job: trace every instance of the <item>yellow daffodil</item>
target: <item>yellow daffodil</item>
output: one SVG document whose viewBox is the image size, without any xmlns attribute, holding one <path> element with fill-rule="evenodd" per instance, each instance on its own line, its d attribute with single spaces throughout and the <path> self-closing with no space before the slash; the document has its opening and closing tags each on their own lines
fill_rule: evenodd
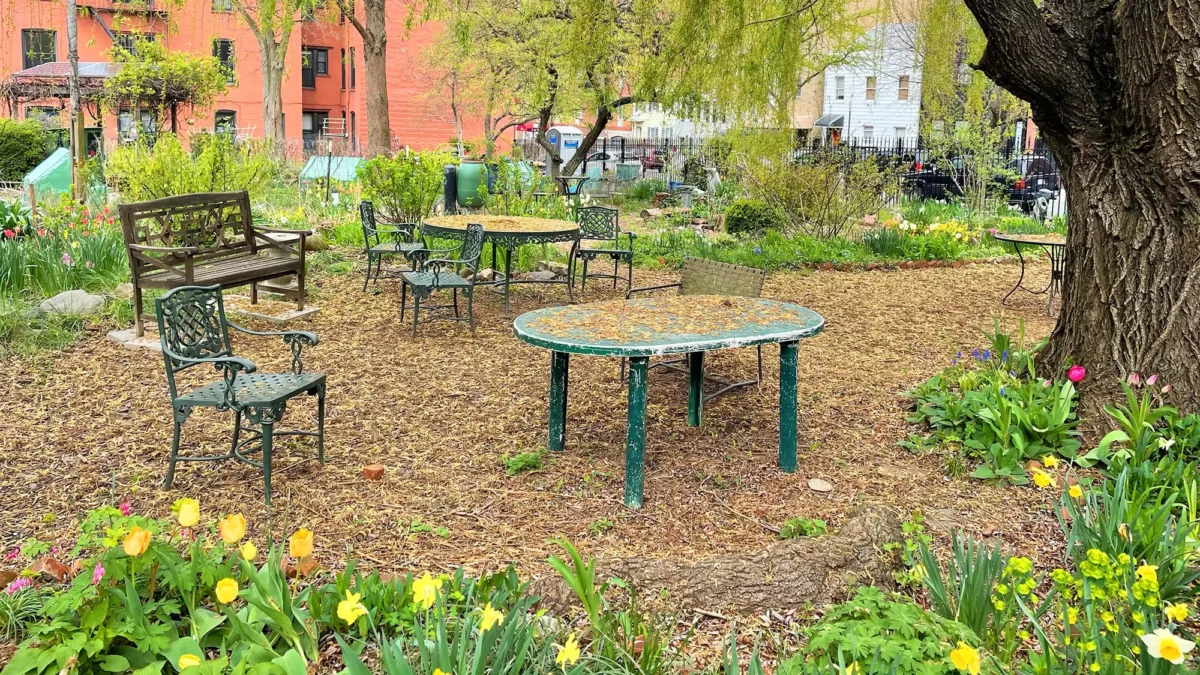
<svg viewBox="0 0 1200 675">
<path fill-rule="evenodd" d="M 449 673 L 447 673 L 439 668 L 435 668 L 432 675 L 452 675 Z"/>
<path fill-rule="evenodd" d="M 1141 636 L 1141 640 L 1145 643 L 1150 656 L 1166 660 L 1176 665 L 1183 664 L 1184 656 L 1195 648 L 1195 643 L 1181 638 L 1172 634 L 1168 629 L 1160 628 L 1149 634 Z"/>
<path fill-rule="evenodd" d="M 488 602 L 483 609 L 479 626 L 482 631 L 488 631 L 492 626 L 502 624 L 504 617 L 503 613 L 495 609 Z"/>
<path fill-rule="evenodd" d="M 238 514 L 228 515 L 219 522 L 218 527 L 221 538 L 226 544 L 231 545 L 237 544 L 245 536 L 247 525 L 246 520 L 242 514 Z"/>
<path fill-rule="evenodd" d="M 573 632 L 568 638 L 565 644 L 560 648 L 556 657 L 556 662 L 559 666 L 564 668 L 569 665 L 573 665 L 579 661 L 581 653 L 576 636 Z"/>
<path fill-rule="evenodd" d="M 339 602 L 337 609 L 337 616 L 349 625 L 353 624 L 361 617 L 369 613 L 367 609 L 360 601 L 362 594 L 355 594 L 347 589 L 345 599 Z"/>
<path fill-rule="evenodd" d="M 1164 614 L 1168 620 L 1177 623 L 1184 621 L 1188 615 L 1188 608 L 1186 604 L 1180 603 L 1176 604 L 1168 603 L 1164 606 Z"/>
<path fill-rule="evenodd" d="M 189 528 L 193 527 L 199 522 L 200 510 L 200 506 L 198 500 L 190 498 L 182 498 L 176 502 L 178 521 L 181 527 Z"/>
<path fill-rule="evenodd" d="M 1039 469 L 1034 469 L 1032 473 L 1034 484 L 1040 488 L 1044 488 L 1057 485 L 1056 480 L 1049 474 L 1043 470 Z"/>
<path fill-rule="evenodd" d="M 232 602 L 237 598 L 239 589 L 236 581 L 231 578 L 224 578 L 217 582 L 215 589 L 217 600 L 223 604 L 228 604 Z"/>
<path fill-rule="evenodd" d="M 149 546 L 151 539 L 151 532 L 135 525 L 129 532 L 123 542 L 123 548 L 126 554 L 132 557 L 138 557 L 145 553 Z"/>
<path fill-rule="evenodd" d="M 1078 500 L 1082 498 L 1083 494 L 1083 489 L 1078 485 L 1077 484 L 1069 486 L 1068 491 L 1069 496 L 1073 499 Z"/>
<path fill-rule="evenodd" d="M 249 562 L 254 561 L 257 556 L 257 550 L 253 542 L 248 541 L 240 546 L 240 551 L 242 558 Z"/>
<path fill-rule="evenodd" d="M 289 540 L 289 551 L 291 556 L 295 558 L 302 559 L 311 555 L 313 551 L 313 544 L 314 536 L 312 532 L 306 528 L 302 528 L 294 533 Z"/>
<path fill-rule="evenodd" d="M 853 662 L 846 666 L 843 672 L 843 675 L 860 675 L 861 671 L 856 662 Z"/>
<path fill-rule="evenodd" d="M 437 596 L 442 586 L 442 580 L 431 576 L 430 572 L 425 572 L 423 576 L 413 581 L 413 595 L 415 603 L 425 609 L 431 608 L 436 602 Z"/>
<path fill-rule="evenodd" d="M 1052 455 L 1045 455 L 1042 459 L 1042 464 L 1048 469 L 1054 469 L 1058 466 L 1059 462 L 1057 458 Z"/>
<path fill-rule="evenodd" d="M 1157 566 L 1153 565 L 1141 565 L 1136 572 L 1138 578 L 1144 580 L 1157 582 Z"/>
<path fill-rule="evenodd" d="M 197 656 L 193 654 L 184 654 L 179 657 L 178 666 L 181 671 L 187 668 L 200 665 L 201 659 Z"/>
<path fill-rule="evenodd" d="M 961 641 L 957 643 L 957 648 L 950 652 L 950 659 L 955 668 L 962 672 L 966 672 L 970 675 L 979 675 L 981 663 L 979 651 L 965 643 Z"/>
</svg>

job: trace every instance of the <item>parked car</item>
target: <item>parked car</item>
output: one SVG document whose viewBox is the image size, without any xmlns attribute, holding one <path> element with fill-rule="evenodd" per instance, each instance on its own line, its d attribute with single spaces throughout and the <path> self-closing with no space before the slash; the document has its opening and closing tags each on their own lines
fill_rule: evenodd
<svg viewBox="0 0 1200 675">
<path fill-rule="evenodd" d="M 1061 187 L 1060 178 L 1054 163 L 1048 156 L 1033 154 L 1019 157 L 1010 161 L 1007 166 L 1007 175 L 995 175 L 992 180 L 1004 190 L 1010 205 L 1015 205 L 1027 212 L 1031 212 L 1043 190 L 1053 193 L 1049 199 L 1056 198 Z M 906 189 L 918 197 L 930 199 L 945 200 L 962 196 L 961 186 L 964 182 L 964 162 L 960 157 L 938 162 L 915 161 L 903 177 Z"/>
<path fill-rule="evenodd" d="M 619 154 L 608 151 L 597 151 L 588 155 L 586 159 L 586 165 L 589 169 L 594 165 L 598 163 L 602 164 L 602 171 L 605 173 L 614 173 L 620 158 Z M 585 171 L 581 165 L 580 172 Z"/>
</svg>

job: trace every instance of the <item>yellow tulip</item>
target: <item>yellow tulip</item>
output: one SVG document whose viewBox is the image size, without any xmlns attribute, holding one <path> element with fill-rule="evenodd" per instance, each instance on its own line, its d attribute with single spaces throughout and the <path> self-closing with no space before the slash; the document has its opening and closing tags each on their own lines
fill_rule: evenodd
<svg viewBox="0 0 1200 675">
<path fill-rule="evenodd" d="M 1042 462 L 1047 469 L 1053 469 L 1057 467 L 1060 461 L 1055 457 L 1051 455 L 1046 455 L 1042 457 Z"/>
<path fill-rule="evenodd" d="M 220 521 L 218 525 L 220 535 L 222 539 L 226 544 L 233 545 L 237 543 L 245 536 L 247 524 L 243 515 L 239 513 L 227 516 Z"/>
<path fill-rule="evenodd" d="M 579 660 L 581 653 L 576 636 L 573 632 L 568 638 L 565 644 L 560 648 L 556 657 L 556 662 L 559 666 L 564 668 L 568 665 L 573 665 Z M 972 675 L 977 675 L 977 671 Z"/>
<path fill-rule="evenodd" d="M 310 530 L 303 528 L 294 532 L 289 541 L 289 551 L 291 556 L 295 558 L 302 559 L 312 555 L 313 549 L 314 535 Z"/>
<path fill-rule="evenodd" d="M 360 602 L 361 594 L 356 594 L 347 590 L 345 599 L 339 602 L 337 609 L 337 616 L 349 625 L 353 624 L 362 616 L 368 614 L 366 607 Z"/>
<path fill-rule="evenodd" d="M 425 609 L 431 608 L 436 602 L 438 592 L 442 586 L 442 580 L 439 578 L 433 578 L 428 571 L 420 578 L 416 579 L 413 583 L 413 592 L 414 602 Z"/>
<path fill-rule="evenodd" d="M 200 665 L 201 660 L 198 656 L 191 654 L 184 654 L 179 658 L 178 665 L 180 671 L 187 669 L 185 668 L 194 667 Z"/>
<path fill-rule="evenodd" d="M 482 612 L 482 617 L 479 625 L 482 631 L 488 631 L 492 626 L 502 624 L 504 617 L 503 613 L 495 609 L 487 602 Z"/>
<path fill-rule="evenodd" d="M 178 520 L 181 527 L 189 528 L 193 527 L 199 522 L 200 512 L 200 506 L 198 500 L 190 498 L 184 498 L 176 501 Z"/>
<path fill-rule="evenodd" d="M 978 651 L 965 643 L 961 641 L 957 643 L 957 648 L 950 652 L 950 659 L 955 668 L 963 672 L 967 672 L 971 675 L 979 675 L 981 663 L 980 657 Z"/>
<path fill-rule="evenodd" d="M 240 551 L 242 558 L 249 562 L 254 561 L 257 556 L 257 550 L 253 542 L 248 541 L 240 546 Z"/>
<path fill-rule="evenodd" d="M 218 602 L 224 604 L 228 604 L 232 602 L 237 598 L 239 589 L 236 581 L 231 578 L 224 578 L 217 582 L 215 589 Z"/>
<path fill-rule="evenodd" d="M 134 526 L 123 541 L 123 548 L 126 554 L 132 557 L 138 557 L 145 553 L 149 546 L 152 536 L 150 532 L 138 526 Z"/>
</svg>

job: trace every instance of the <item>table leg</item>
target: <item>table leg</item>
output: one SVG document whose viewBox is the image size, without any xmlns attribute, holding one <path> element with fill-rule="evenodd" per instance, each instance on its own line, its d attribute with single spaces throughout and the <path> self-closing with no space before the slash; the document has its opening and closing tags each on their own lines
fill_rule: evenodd
<svg viewBox="0 0 1200 675">
<path fill-rule="evenodd" d="M 569 361 L 569 353 L 553 351 L 551 355 L 551 374 L 550 389 L 548 449 L 552 451 L 562 451 L 565 447 L 565 435 Z"/>
<path fill-rule="evenodd" d="M 1017 290 L 1022 288 L 1023 280 L 1025 272 L 1025 262 L 1019 246 L 1017 243 L 1013 242 L 1014 251 L 1018 257 L 1020 265 L 1020 275 L 1018 281 L 1014 286 L 1004 297 L 1001 302 L 1002 305 L 1007 303 L 1007 301 Z"/>
<path fill-rule="evenodd" d="M 630 371 L 628 387 L 628 413 L 626 450 L 625 505 L 632 509 L 639 509 L 643 503 L 645 420 L 647 376 L 649 357 L 631 357 L 630 362 Z"/>
<path fill-rule="evenodd" d="M 703 396 L 704 370 L 704 352 L 693 352 L 687 354 L 689 385 L 688 425 L 696 428 L 701 425 Z"/>
<path fill-rule="evenodd" d="M 505 248 L 505 268 L 504 291 L 505 319 L 509 318 L 509 295 L 511 279 L 511 258 L 513 253 L 511 249 Z"/>
<path fill-rule="evenodd" d="M 795 473 L 797 466 L 797 363 L 798 341 L 780 342 L 780 388 L 779 417 L 780 421 L 779 438 L 779 468 L 786 473 Z"/>
</svg>

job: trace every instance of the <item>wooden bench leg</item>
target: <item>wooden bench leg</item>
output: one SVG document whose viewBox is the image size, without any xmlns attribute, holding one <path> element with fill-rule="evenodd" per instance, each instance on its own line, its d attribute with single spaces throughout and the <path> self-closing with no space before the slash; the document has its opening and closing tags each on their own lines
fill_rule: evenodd
<svg viewBox="0 0 1200 675">
<path fill-rule="evenodd" d="M 135 282 L 133 292 L 133 296 L 135 315 L 135 335 L 140 338 L 144 336 L 143 311 L 143 300 L 142 289 Z"/>
<path fill-rule="evenodd" d="M 257 304 L 258 300 L 258 287 L 257 283 L 251 283 L 251 304 Z"/>
</svg>

